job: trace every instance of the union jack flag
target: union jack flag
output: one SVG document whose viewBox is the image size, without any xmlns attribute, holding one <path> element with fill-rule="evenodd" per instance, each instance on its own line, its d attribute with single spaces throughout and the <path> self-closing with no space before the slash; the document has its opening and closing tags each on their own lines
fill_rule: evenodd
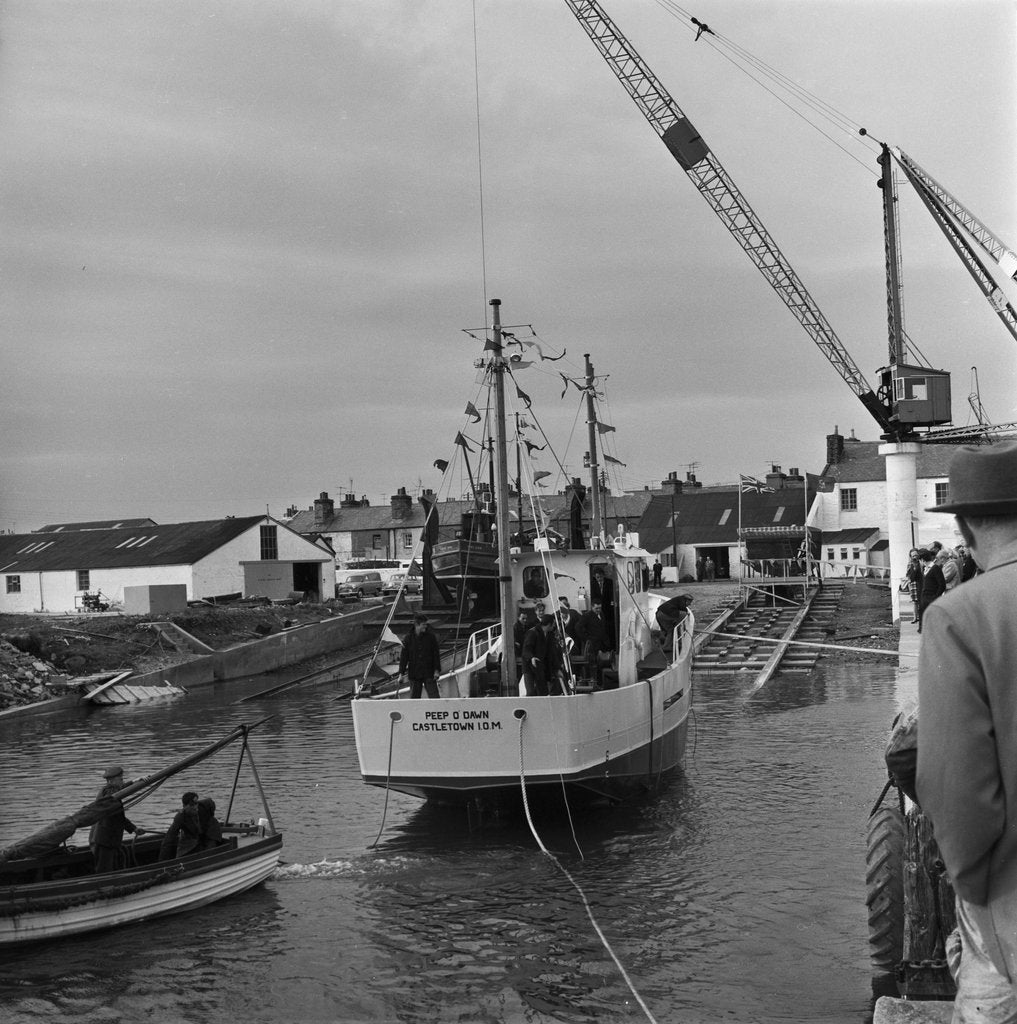
<svg viewBox="0 0 1017 1024">
<path fill-rule="evenodd" d="M 742 493 L 752 492 L 759 493 L 767 492 L 773 493 L 774 489 L 755 478 L 750 476 L 740 475 L 740 484 Z"/>
</svg>

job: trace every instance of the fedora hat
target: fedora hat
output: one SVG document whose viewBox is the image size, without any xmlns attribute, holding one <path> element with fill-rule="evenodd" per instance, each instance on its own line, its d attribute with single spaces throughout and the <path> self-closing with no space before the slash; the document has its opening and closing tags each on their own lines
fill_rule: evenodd
<svg viewBox="0 0 1017 1024">
<path fill-rule="evenodd" d="M 990 445 L 960 447 L 952 458 L 949 469 L 950 501 L 925 510 L 935 512 L 981 515 L 1017 515 L 1017 441 L 1008 441 Z"/>
</svg>

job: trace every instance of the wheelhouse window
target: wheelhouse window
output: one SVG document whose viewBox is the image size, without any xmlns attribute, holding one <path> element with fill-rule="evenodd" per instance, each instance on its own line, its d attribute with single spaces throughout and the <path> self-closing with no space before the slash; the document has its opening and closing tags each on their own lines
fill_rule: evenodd
<svg viewBox="0 0 1017 1024">
<path fill-rule="evenodd" d="M 857 510 L 857 488 L 842 488 L 840 492 L 840 507 L 841 511 L 852 511 Z"/>
<path fill-rule="evenodd" d="M 533 566 L 523 569 L 523 595 L 528 598 L 545 598 L 549 593 L 549 588 L 547 574 L 542 566 Z"/>
<path fill-rule="evenodd" d="M 21 584 L 20 575 L 6 575 L 6 592 L 10 594 L 13 593 L 21 593 Z"/>
<path fill-rule="evenodd" d="M 87 591 L 90 587 L 90 570 L 76 570 L 76 589 L 79 591 Z"/>
<path fill-rule="evenodd" d="M 273 525 L 262 525 L 260 528 L 260 556 L 261 560 L 276 560 L 278 556 L 277 526 Z"/>
</svg>

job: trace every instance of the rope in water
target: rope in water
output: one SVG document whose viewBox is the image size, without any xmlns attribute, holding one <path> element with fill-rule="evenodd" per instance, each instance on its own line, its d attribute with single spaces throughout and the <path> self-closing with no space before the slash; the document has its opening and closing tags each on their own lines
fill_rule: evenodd
<svg viewBox="0 0 1017 1024">
<path fill-rule="evenodd" d="M 383 815 L 379 831 L 374 841 L 369 848 L 376 847 L 384 830 L 387 814 L 387 810 L 389 801 L 392 757 L 394 744 L 394 731 L 395 723 L 402 719 L 401 713 L 396 710 L 390 713 L 390 732 L 384 806 L 383 807 Z"/>
<path fill-rule="evenodd" d="M 541 852 L 549 858 L 579 894 L 591 924 L 605 949 L 613 961 L 633 996 L 651 1024 L 657 1024 L 656 1019 L 640 995 L 625 968 L 615 953 L 596 920 L 591 907 L 583 890 L 560 861 L 546 848 L 533 823 L 527 796 L 525 774 L 523 736 L 523 726 L 526 716 L 525 711 L 516 711 L 519 722 L 519 742 L 520 784 L 525 816 L 531 832 Z"/>
</svg>

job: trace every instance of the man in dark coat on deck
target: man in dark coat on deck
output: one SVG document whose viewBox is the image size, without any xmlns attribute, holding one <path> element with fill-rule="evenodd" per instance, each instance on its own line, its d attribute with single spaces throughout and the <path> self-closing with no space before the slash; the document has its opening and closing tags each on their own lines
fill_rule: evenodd
<svg viewBox="0 0 1017 1024">
<path fill-rule="evenodd" d="M 404 638 L 399 667 L 400 682 L 404 682 L 408 676 L 411 690 L 410 695 L 411 699 L 420 699 L 425 688 L 429 698 L 436 699 L 440 696 L 437 683 L 441 670 L 441 661 L 440 648 L 436 635 L 430 628 L 427 617 L 420 612 L 414 615 L 414 628 Z"/>
<path fill-rule="evenodd" d="M 556 624 L 554 615 L 544 614 L 537 624 L 528 631 L 524 639 L 522 653 L 523 685 L 527 696 L 547 696 L 549 692 L 549 683 L 557 670 L 560 653 L 552 635 Z"/>
</svg>

